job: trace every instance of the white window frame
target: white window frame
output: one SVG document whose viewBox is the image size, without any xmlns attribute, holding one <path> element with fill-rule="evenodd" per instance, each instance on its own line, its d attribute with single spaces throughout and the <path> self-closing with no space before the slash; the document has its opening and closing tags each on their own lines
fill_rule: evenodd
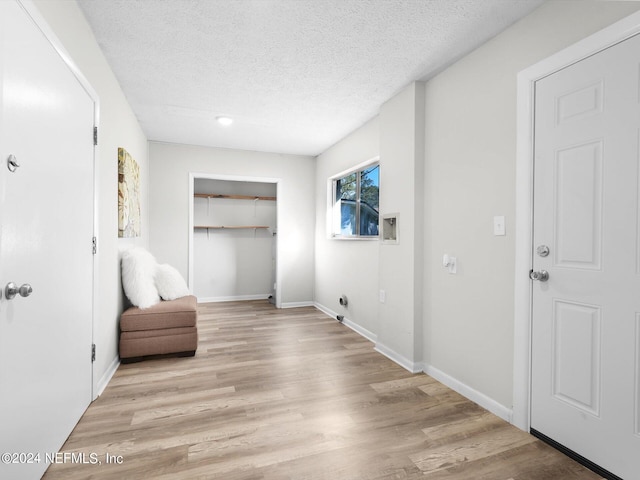
<svg viewBox="0 0 640 480">
<path fill-rule="evenodd" d="M 378 218 L 378 235 L 345 235 L 341 234 L 341 214 L 339 204 L 336 200 L 336 186 L 338 180 L 354 173 L 360 173 L 365 170 L 374 166 L 380 167 L 379 157 L 377 156 L 332 176 L 328 179 L 327 186 L 328 205 L 327 208 L 327 230 L 329 238 L 339 240 L 360 240 L 369 241 L 373 240 L 378 241 L 380 238 L 380 215 Z M 356 200 L 356 229 L 359 230 L 360 198 L 360 182 L 358 181 Z M 379 183 L 378 187 L 381 188 Z"/>
</svg>

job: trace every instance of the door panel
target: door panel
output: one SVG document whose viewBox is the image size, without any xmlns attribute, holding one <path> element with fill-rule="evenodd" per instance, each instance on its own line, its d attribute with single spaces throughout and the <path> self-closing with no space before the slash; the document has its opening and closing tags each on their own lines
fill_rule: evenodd
<svg viewBox="0 0 640 480">
<path fill-rule="evenodd" d="M 0 478 L 39 478 L 46 468 L 51 454 L 57 452 L 91 401 L 91 364 L 93 285 L 93 143 L 94 103 L 65 63 L 19 4 L 13 1 L 0 1 L 0 62 L 2 107 L 0 123 L 0 289 L 10 282 L 32 284 L 33 294 L 9 299 L 3 290 L 0 301 L 0 452 L 39 454 L 38 461 L 0 464 Z M 6 168 L 6 159 L 12 153 L 20 165 L 13 173 Z"/>
<path fill-rule="evenodd" d="M 533 282 L 531 427 L 615 474 L 627 479 L 636 478 L 640 467 L 640 438 L 638 424 L 640 343 L 638 336 L 640 306 L 639 203 L 640 39 L 635 37 L 538 81 L 536 85 L 534 199 L 534 246 L 548 245 L 550 253 L 545 257 L 533 252 L 533 269 L 549 271 L 548 282 Z"/>
<path fill-rule="evenodd" d="M 552 371 L 553 394 L 556 398 L 588 413 L 599 416 L 600 382 L 600 309 L 594 306 L 563 301 L 554 300 L 553 362 Z"/>
<path fill-rule="evenodd" d="M 588 115 L 601 113 L 603 106 L 603 92 L 604 86 L 601 79 L 593 84 L 585 87 L 579 87 L 575 90 L 572 90 L 557 97 L 556 103 L 557 121 L 558 125 L 565 123 L 582 119 Z"/>
<path fill-rule="evenodd" d="M 555 265 L 559 266 L 600 270 L 601 266 L 602 212 L 602 141 L 594 141 L 582 145 L 572 146 L 557 152 L 555 177 L 556 181 L 555 196 L 556 202 L 554 206 L 557 253 Z"/>
</svg>

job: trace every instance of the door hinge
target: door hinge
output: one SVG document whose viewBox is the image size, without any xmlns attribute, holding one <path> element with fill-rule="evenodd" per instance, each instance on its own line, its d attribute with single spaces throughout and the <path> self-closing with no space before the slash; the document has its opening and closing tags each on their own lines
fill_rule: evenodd
<svg viewBox="0 0 640 480">
<path fill-rule="evenodd" d="M 95 362 L 96 358 L 96 345 L 94 344 L 92 344 L 91 353 L 91 362 Z"/>
<path fill-rule="evenodd" d="M 93 138 L 94 146 L 97 146 L 98 144 L 98 127 L 96 126 L 94 126 L 93 131 Z"/>
<path fill-rule="evenodd" d="M 92 252 L 94 255 L 97 254 L 97 237 L 93 236 L 95 237 L 92 237 Z"/>
</svg>

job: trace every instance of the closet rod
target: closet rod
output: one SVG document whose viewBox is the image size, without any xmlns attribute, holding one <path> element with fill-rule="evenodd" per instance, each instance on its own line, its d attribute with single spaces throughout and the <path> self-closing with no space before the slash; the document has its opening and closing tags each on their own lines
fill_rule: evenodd
<svg viewBox="0 0 640 480">
<path fill-rule="evenodd" d="M 194 197 L 201 198 L 225 198 L 232 199 L 255 200 L 262 200 L 275 201 L 277 197 L 271 196 L 262 196 L 240 195 L 214 194 L 212 193 L 194 193 Z"/>
<path fill-rule="evenodd" d="M 231 226 L 227 226 L 215 225 L 217 226 L 209 225 L 195 225 L 194 228 L 197 229 L 266 229 L 270 228 L 269 226 L 257 225 L 250 225 L 236 226 L 238 225 Z"/>
</svg>

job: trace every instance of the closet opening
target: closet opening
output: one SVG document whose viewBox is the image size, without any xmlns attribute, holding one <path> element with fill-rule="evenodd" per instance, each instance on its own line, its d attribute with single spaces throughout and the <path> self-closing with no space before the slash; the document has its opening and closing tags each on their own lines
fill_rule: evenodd
<svg viewBox="0 0 640 480">
<path fill-rule="evenodd" d="M 213 302 L 267 299 L 279 309 L 281 302 L 280 281 L 278 273 L 278 197 L 279 179 L 256 177 L 232 176 L 191 173 L 189 181 L 189 265 L 188 280 L 190 289 L 200 302 Z"/>
</svg>

